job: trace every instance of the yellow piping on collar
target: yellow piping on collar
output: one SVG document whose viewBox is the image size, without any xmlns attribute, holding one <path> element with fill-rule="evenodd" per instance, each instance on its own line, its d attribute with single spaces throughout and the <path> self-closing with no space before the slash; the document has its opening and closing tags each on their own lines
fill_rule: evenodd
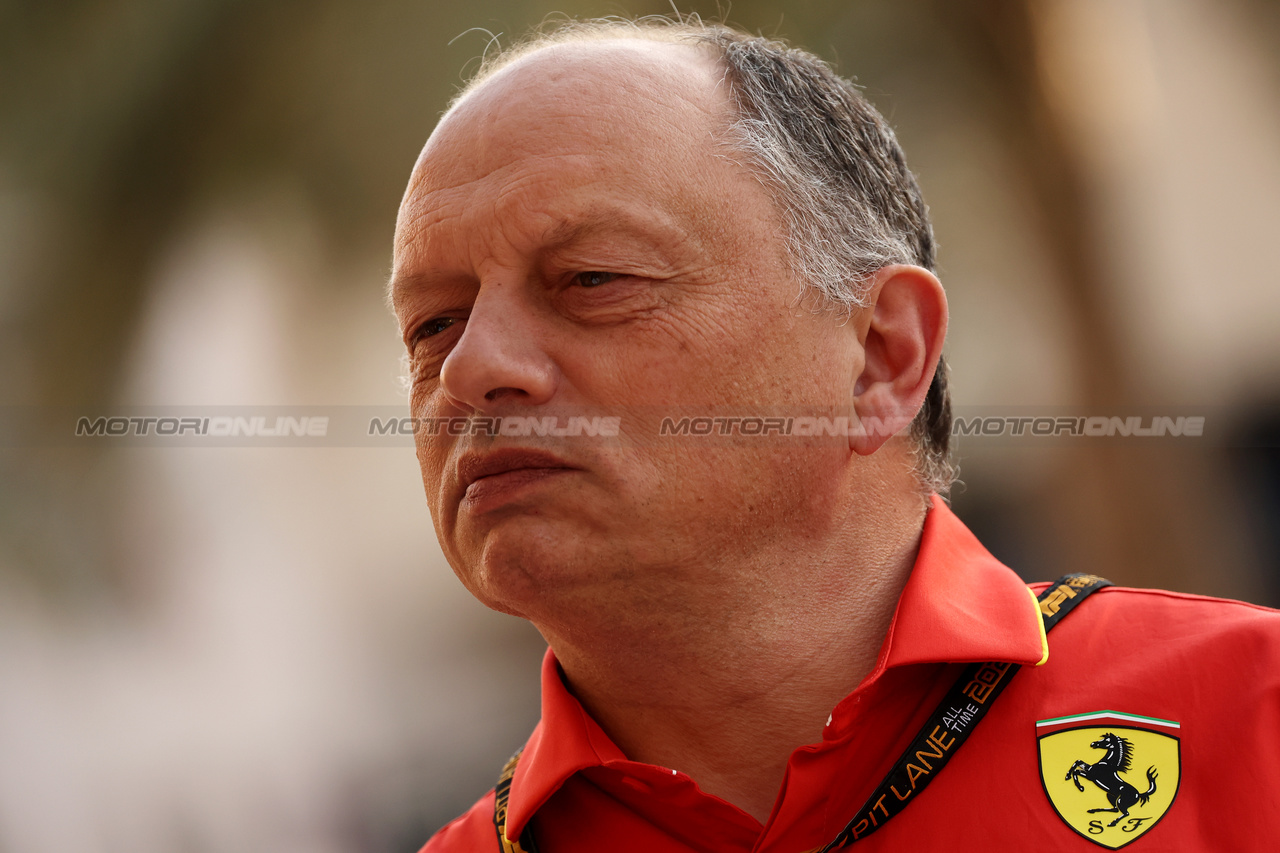
<svg viewBox="0 0 1280 853">
<path fill-rule="evenodd" d="M 1049 649 L 1043 617 L 1039 602 L 1034 591 L 1029 588 L 1025 588 L 1031 597 L 1035 613 L 1036 623 L 1038 627 L 1042 651 L 1042 657 L 1034 666 L 1040 666 L 1047 662 L 1049 658 Z"/>
</svg>

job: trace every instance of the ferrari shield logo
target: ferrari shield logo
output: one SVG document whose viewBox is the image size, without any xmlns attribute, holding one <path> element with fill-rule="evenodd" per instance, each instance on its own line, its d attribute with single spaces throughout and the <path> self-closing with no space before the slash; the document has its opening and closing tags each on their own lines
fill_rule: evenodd
<svg viewBox="0 0 1280 853">
<path fill-rule="evenodd" d="M 1081 836 L 1109 850 L 1121 848 L 1149 832 L 1171 808 L 1180 784 L 1180 725 L 1176 722 L 1111 711 L 1100 711 L 1038 721 L 1036 725 L 1041 781 L 1051 804 L 1064 822 Z"/>
</svg>

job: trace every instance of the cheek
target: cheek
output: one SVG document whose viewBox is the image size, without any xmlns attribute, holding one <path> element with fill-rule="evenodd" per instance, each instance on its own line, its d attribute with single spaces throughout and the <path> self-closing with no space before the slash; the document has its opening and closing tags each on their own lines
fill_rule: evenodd
<svg viewBox="0 0 1280 853">
<path fill-rule="evenodd" d="M 407 361 L 405 379 L 407 384 L 410 410 L 415 416 L 422 417 L 430 416 L 431 397 L 439 388 L 439 370 L 437 365 L 433 370 L 426 369 L 422 359 L 410 357 Z"/>
<path fill-rule="evenodd" d="M 428 505 L 435 523 L 439 526 L 443 522 L 444 500 L 443 492 L 446 466 L 449 457 L 449 453 L 446 440 L 441 436 L 429 436 L 421 431 L 415 440 L 415 447 Z"/>
<path fill-rule="evenodd" d="M 414 438 L 417 457 L 425 480 L 429 477 L 438 478 L 441 472 L 449 438 L 443 425 L 435 422 L 442 416 L 438 383 L 413 381 L 409 389 L 409 414 L 416 420 Z M 428 482 L 429 491 L 432 482 Z"/>
<path fill-rule="evenodd" d="M 753 363 L 760 358 L 761 330 L 755 317 L 743 322 L 731 305 L 698 306 L 696 311 L 686 304 L 632 325 L 598 347 L 593 357 L 582 362 L 594 376 L 581 385 L 594 384 L 600 398 L 631 399 L 638 404 L 652 403 L 683 406 L 731 404 L 742 391 L 741 375 L 755 372 Z M 715 294 L 705 294 L 706 302 L 715 302 Z"/>
<path fill-rule="evenodd" d="M 813 373 L 814 364 L 801 353 L 786 318 L 720 316 L 703 319 L 688 335 L 679 351 L 665 353 L 660 367 L 654 371 L 651 380 L 661 383 L 672 392 L 672 399 L 683 404 L 708 404 L 718 409 L 715 414 L 770 416 L 781 414 L 774 407 L 794 399 L 810 399 L 815 383 L 821 379 Z"/>
</svg>

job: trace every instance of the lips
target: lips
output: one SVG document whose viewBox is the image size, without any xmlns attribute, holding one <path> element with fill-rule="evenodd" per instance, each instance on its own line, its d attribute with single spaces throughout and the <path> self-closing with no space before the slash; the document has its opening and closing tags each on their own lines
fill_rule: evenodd
<svg viewBox="0 0 1280 853">
<path fill-rule="evenodd" d="M 484 498 L 497 497 L 501 493 L 548 476 L 577 469 L 564 460 L 548 452 L 539 450 L 511 448 L 483 453 L 468 453 L 457 462 L 458 481 L 466 498 L 473 503 Z"/>
</svg>

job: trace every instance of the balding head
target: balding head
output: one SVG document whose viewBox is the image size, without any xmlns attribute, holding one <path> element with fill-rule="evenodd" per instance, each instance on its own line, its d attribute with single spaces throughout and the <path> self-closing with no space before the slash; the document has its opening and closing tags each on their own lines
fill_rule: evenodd
<svg viewBox="0 0 1280 853">
<path fill-rule="evenodd" d="M 502 181 L 500 170 L 523 158 L 538 160 L 560 157 L 577 158 L 581 177 L 616 183 L 634 176 L 637 192 L 661 191 L 677 175 L 706 172 L 708 160 L 724 153 L 723 137 L 735 115 L 719 64 L 707 50 L 675 42 L 631 39 L 558 42 L 524 54 L 487 73 L 460 96 L 438 125 L 421 154 L 406 195 L 398 241 L 413 241 L 412 217 L 416 215 L 414 191 L 426 178 L 441 176 L 440 184 L 460 185 L 485 174 Z M 615 163 L 600 160 L 589 162 L 584 153 L 616 150 L 630 148 L 622 173 Z M 756 181 L 750 171 L 729 169 L 728 161 L 716 164 L 720 181 L 735 170 L 739 181 Z M 614 170 L 607 174 L 590 174 L 592 168 Z"/>
<path fill-rule="evenodd" d="M 845 312 L 862 303 L 873 272 L 890 264 L 907 263 L 934 269 L 934 243 L 925 205 L 893 132 L 856 89 L 812 55 L 771 40 L 747 36 L 722 27 L 650 18 L 638 22 L 614 20 L 567 22 L 487 58 L 455 102 L 460 102 L 508 68 L 560 45 L 627 41 L 639 46 L 680 46 L 710 59 L 717 67 L 711 76 L 717 90 L 730 100 L 725 152 L 748 165 L 767 188 L 786 228 L 786 247 L 793 270 L 833 309 Z M 955 474 L 949 461 L 950 405 L 945 366 L 940 360 L 927 400 L 911 429 L 918 451 L 917 470 L 923 490 L 945 492 Z"/>
<path fill-rule="evenodd" d="M 668 107 L 678 110 L 685 106 L 719 113 L 725 120 L 731 117 L 728 88 L 722 86 L 724 71 L 715 52 L 705 46 L 676 40 L 618 36 L 610 38 L 576 39 L 552 42 L 514 55 L 502 63 L 486 69 L 456 97 L 441 124 L 447 123 L 449 116 L 473 102 L 493 104 L 505 93 L 550 104 L 590 88 L 602 99 L 604 109 Z"/>
</svg>

